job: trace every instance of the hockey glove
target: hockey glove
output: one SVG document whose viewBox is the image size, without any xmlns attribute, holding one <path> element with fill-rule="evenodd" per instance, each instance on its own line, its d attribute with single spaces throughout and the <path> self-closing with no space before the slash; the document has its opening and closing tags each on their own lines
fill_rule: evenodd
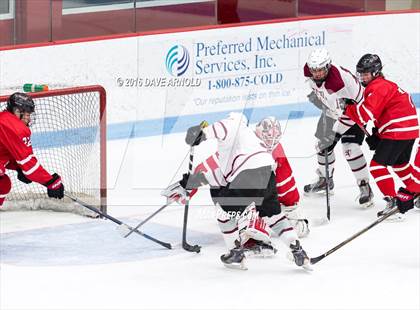
<svg viewBox="0 0 420 310">
<path fill-rule="evenodd" d="M 64 185 L 63 185 L 61 177 L 56 173 L 54 173 L 51 180 L 45 184 L 43 184 L 47 187 L 47 191 L 48 197 L 52 198 L 61 199 L 64 197 Z"/>
<path fill-rule="evenodd" d="M 373 128 L 372 129 L 372 135 L 367 137 L 366 138 L 365 140 L 369 147 L 369 149 L 375 151 L 380 141 L 380 139 L 377 134 L 378 133 L 378 129 L 375 127 Z"/>
<path fill-rule="evenodd" d="M 414 194 L 407 190 L 403 188 L 400 188 L 397 194 L 397 207 L 400 213 L 404 214 L 406 212 L 414 207 Z"/>
<path fill-rule="evenodd" d="M 313 91 L 308 95 L 307 95 L 309 102 L 310 102 L 316 106 L 317 108 L 322 110 L 323 109 L 323 105 L 322 101 L 318 98 L 314 91 Z"/>
<path fill-rule="evenodd" d="M 166 197 L 168 205 L 172 203 L 172 202 L 176 202 L 179 204 L 185 204 L 187 196 L 189 195 L 189 192 L 184 188 L 180 185 L 180 181 L 170 185 L 165 189 L 161 192 L 161 195 Z"/>
<path fill-rule="evenodd" d="M 189 190 L 197 188 L 201 186 L 209 184 L 203 173 L 200 172 L 198 173 L 190 175 L 188 174 L 183 174 L 183 178 L 179 182 L 180 185 L 185 189 Z"/>
<path fill-rule="evenodd" d="M 20 169 L 15 170 L 17 171 L 17 176 L 18 180 L 26 184 L 28 184 L 32 183 L 32 181 L 26 177 L 22 170 Z"/>
<path fill-rule="evenodd" d="M 337 143 L 341 138 L 341 135 L 337 133 L 333 134 L 335 135 L 326 136 L 319 140 L 315 148 L 316 148 L 317 152 L 321 153 L 325 152 L 325 150 L 326 148 L 328 152 L 331 152 L 335 147 Z"/>
<path fill-rule="evenodd" d="M 186 136 L 185 141 L 188 145 L 193 146 L 199 145 L 201 142 L 206 140 L 205 136 L 202 130 L 203 127 L 201 125 L 197 125 L 197 126 L 190 127 L 187 131 L 187 135 Z"/>
</svg>

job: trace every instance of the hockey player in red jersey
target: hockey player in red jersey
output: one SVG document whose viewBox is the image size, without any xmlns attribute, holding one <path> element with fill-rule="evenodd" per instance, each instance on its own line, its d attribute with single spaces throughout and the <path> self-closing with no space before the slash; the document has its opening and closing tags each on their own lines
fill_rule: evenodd
<svg viewBox="0 0 420 310">
<path fill-rule="evenodd" d="M 221 257 L 222 262 L 227 266 L 234 266 L 242 263 L 245 254 L 250 253 L 258 254 L 270 249 L 276 251 L 270 243 L 270 231 L 280 238 L 290 248 L 297 265 L 302 266 L 308 263 L 307 255 L 303 250 L 295 231 L 286 216 L 282 212 L 277 195 L 275 176 L 272 170 L 273 159 L 262 142 L 247 125 L 246 117 L 239 113 L 231 113 L 229 117 L 203 129 L 198 126 L 191 127 L 187 132 L 186 142 L 191 145 L 197 145 L 205 139 L 218 139 L 218 153 L 210 157 L 196 168 L 195 173 L 190 176 L 185 174 L 182 180 L 168 187 L 162 194 L 170 199 L 181 201 L 187 195 L 186 191 L 209 183 L 211 196 L 217 209 L 217 221 L 225 240 L 229 252 Z"/>
<path fill-rule="evenodd" d="M 376 150 L 370 164 L 370 171 L 378 187 L 387 201 L 387 207 L 377 215 L 380 216 L 391 210 L 396 206 L 404 204 L 402 200 L 413 202 L 414 197 L 419 191 L 419 174 L 418 167 L 420 159 L 418 153 L 414 168 L 409 162 L 415 139 L 419 137 L 419 122 L 416 109 L 409 95 L 396 84 L 384 78 L 382 71 L 382 63 L 378 55 L 366 54 L 358 61 L 356 68 L 361 83 L 366 87 L 364 93 L 365 101 L 359 104 L 351 104 L 347 106 L 345 114 L 362 126 L 369 121 L 373 121 L 375 127 L 371 136 L 366 139 L 371 150 Z M 397 196 L 394 180 L 387 167 L 391 166 L 393 170 L 406 186 L 400 189 Z M 400 206 L 401 212 L 405 210 Z M 398 218 L 402 218 L 400 213 Z"/>
<path fill-rule="evenodd" d="M 11 181 L 9 177 L 6 173 L 8 169 L 16 171 L 18 180 L 27 184 L 33 181 L 46 186 L 48 197 L 62 199 L 64 192 L 64 187 L 60 176 L 55 173 L 51 175 L 42 167 L 33 153 L 31 141 L 31 131 L 29 127 L 31 123 L 31 117 L 35 111 L 35 105 L 32 99 L 29 95 L 22 93 L 14 93 L 9 98 L 7 102 L 7 107 L 5 111 L 0 112 L 0 207 L 1 207 L 12 187 Z"/>
<path fill-rule="evenodd" d="M 312 92 L 308 95 L 309 101 L 322 110 L 322 115 L 319 119 L 315 136 L 319 140 L 316 147 L 319 167 L 317 168 L 318 180 L 311 184 L 305 185 L 304 190 L 306 194 L 321 192 L 325 191 L 327 180 L 325 165 L 327 159 L 329 167 L 329 172 L 328 181 L 330 191 L 334 188 L 333 176 L 335 159 L 334 148 L 341 139 L 343 153 L 353 173 L 360 191 L 359 200 L 360 206 L 365 207 L 373 206 L 373 194 L 369 184 L 369 173 L 366 160 L 361 147 L 364 137 L 364 133 L 360 127 L 347 116 L 343 115 L 344 99 L 348 98 L 358 102 L 363 102 L 363 88 L 355 76 L 348 70 L 342 67 L 333 65 L 331 61 L 331 57 L 326 49 L 320 48 L 312 51 L 309 56 L 307 62 L 304 67 L 304 74 Z M 325 155 L 325 150 L 328 150 L 328 156 Z"/>
</svg>

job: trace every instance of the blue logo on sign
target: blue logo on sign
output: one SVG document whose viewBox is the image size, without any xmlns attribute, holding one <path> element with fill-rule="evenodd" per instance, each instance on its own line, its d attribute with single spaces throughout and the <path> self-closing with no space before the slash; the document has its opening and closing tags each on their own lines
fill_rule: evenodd
<svg viewBox="0 0 420 310">
<path fill-rule="evenodd" d="M 166 66 L 167 70 L 172 76 L 176 76 L 177 77 L 181 76 L 185 73 L 188 68 L 190 62 L 190 58 L 189 54 L 187 50 L 184 46 L 180 45 L 174 45 L 168 52 L 166 58 Z"/>
</svg>

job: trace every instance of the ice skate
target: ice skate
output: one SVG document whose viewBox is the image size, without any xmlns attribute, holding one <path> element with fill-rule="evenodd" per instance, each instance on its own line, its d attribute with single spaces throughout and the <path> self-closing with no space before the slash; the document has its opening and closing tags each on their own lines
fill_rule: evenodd
<svg viewBox="0 0 420 310">
<path fill-rule="evenodd" d="M 364 180 L 363 180 L 359 183 L 358 187 L 359 185 L 360 194 L 358 198 L 360 207 L 364 208 L 368 208 L 374 205 L 373 199 L 374 195 L 370 186 L 369 183 Z"/>
<path fill-rule="evenodd" d="M 277 249 L 270 243 L 266 243 L 258 240 L 250 239 L 243 245 L 243 247 L 245 256 L 248 257 L 264 257 L 262 258 L 272 257 L 277 253 Z"/>
<path fill-rule="evenodd" d="M 308 268 L 309 264 L 310 264 L 310 260 L 306 253 L 301 246 L 299 240 L 296 240 L 296 243 L 294 244 L 291 243 L 290 246 L 291 252 L 293 256 L 293 259 L 296 265 L 300 267 L 307 268 Z"/>
<path fill-rule="evenodd" d="M 386 197 L 383 199 L 387 202 L 386 208 L 376 214 L 378 215 L 376 216 L 381 217 L 389 213 L 395 209 L 396 207 L 397 209 L 397 201 L 395 197 L 391 198 L 392 197 Z M 402 221 L 406 218 L 405 217 L 404 215 L 400 213 L 397 213 L 387 218 L 386 221 L 393 222 L 397 222 Z"/>
<path fill-rule="evenodd" d="M 315 194 L 324 194 L 326 191 L 326 186 L 327 182 L 325 177 L 321 176 L 319 176 L 318 180 L 313 183 L 305 185 L 304 188 L 304 194 L 308 196 Z M 330 194 L 333 194 L 332 190 L 334 189 L 334 182 L 332 178 L 328 179 Z"/>
<path fill-rule="evenodd" d="M 244 250 L 240 247 L 234 247 L 236 248 L 230 250 L 229 253 L 221 255 L 220 259 L 227 268 L 245 270 L 247 270 L 247 267 L 245 265 L 245 257 Z"/>
</svg>

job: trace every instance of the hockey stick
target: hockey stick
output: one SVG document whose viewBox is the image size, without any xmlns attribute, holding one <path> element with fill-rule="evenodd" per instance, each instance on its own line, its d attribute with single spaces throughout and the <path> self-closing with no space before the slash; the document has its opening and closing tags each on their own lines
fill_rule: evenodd
<svg viewBox="0 0 420 310">
<path fill-rule="evenodd" d="M 124 238 L 126 238 L 131 235 L 134 231 L 138 229 L 152 218 L 155 216 L 165 208 L 171 204 L 173 202 L 167 201 L 167 203 L 161 207 L 156 211 L 144 220 L 138 224 L 135 228 L 131 230 L 125 235 L 124 234 Z M 185 158 L 189 155 L 189 151 L 185 156 L 183 161 L 181 162 L 184 162 Z M 175 174 L 179 171 L 179 167 L 177 171 Z"/>
<path fill-rule="evenodd" d="M 128 229 L 133 231 L 147 239 L 159 244 L 168 249 L 172 249 L 172 248 L 171 244 L 161 241 L 150 236 L 138 230 L 134 229 L 134 228 L 111 216 L 107 214 L 102 212 L 96 208 L 84 202 L 83 202 L 76 198 L 66 193 L 64 195 L 73 201 L 86 208 L 100 215 L 101 216 L 106 218 L 119 225 L 119 229 L 122 231 L 126 232 L 127 230 Z"/>
<path fill-rule="evenodd" d="M 326 177 L 325 175 L 326 181 L 326 198 L 327 214 L 327 218 L 329 222 L 330 220 L 330 195 L 329 186 L 330 182 L 329 167 L 328 152 L 328 148 L 325 148 L 324 152 L 325 162 L 325 169 Z M 327 133 L 327 119 L 326 110 L 324 107 L 323 112 L 323 119 L 324 133 L 324 137 L 326 137 Z"/>
<path fill-rule="evenodd" d="M 126 238 L 131 235 L 131 234 L 137 230 L 143 225 L 156 215 L 169 205 L 170 204 L 166 204 L 162 206 L 152 214 L 141 222 L 135 227 L 131 229 L 130 230 L 127 234 L 122 237 Z"/>
<path fill-rule="evenodd" d="M 398 208 L 393 209 L 391 212 L 384 215 L 368 226 L 355 234 L 339 244 L 325 253 L 319 256 L 314 258 L 310 258 L 310 262 L 312 265 L 315 264 L 336 251 L 348 243 L 364 233 L 383 221 L 389 217 L 399 212 Z"/>
<path fill-rule="evenodd" d="M 194 252 L 199 253 L 201 249 L 200 245 L 195 245 L 193 246 L 189 244 L 188 243 L 186 239 L 187 226 L 188 214 L 189 205 L 190 197 L 190 192 L 186 197 L 186 199 L 184 211 L 183 230 L 182 237 L 182 245 L 183 249 L 190 252 Z M 189 163 L 188 172 L 190 176 L 192 173 L 193 168 L 194 150 L 194 146 L 191 146 L 189 156 Z"/>
</svg>

